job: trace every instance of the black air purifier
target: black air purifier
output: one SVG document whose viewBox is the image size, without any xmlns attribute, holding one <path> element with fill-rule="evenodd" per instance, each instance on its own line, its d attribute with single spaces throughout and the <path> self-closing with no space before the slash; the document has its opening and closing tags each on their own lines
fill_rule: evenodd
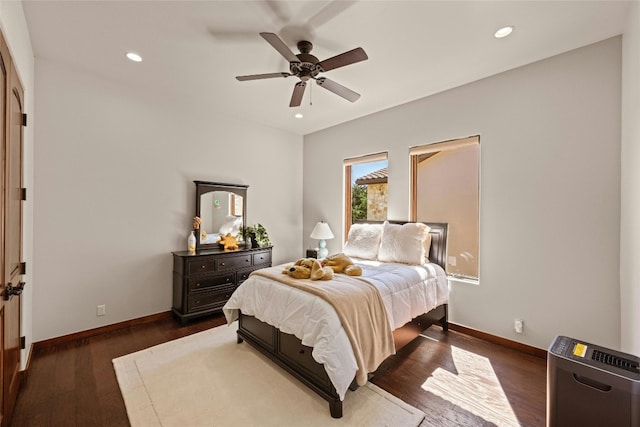
<svg viewBox="0 0 640 427">
<path fill-rule="evenodd" d="M 547 372 L 547 427 L 566 427 L 570 426 L 589 427 L 640 427 L 640 358 L 635 356 L 608 349 L 579 340 L 559 335 L 548 349 Z"/>
</svg>

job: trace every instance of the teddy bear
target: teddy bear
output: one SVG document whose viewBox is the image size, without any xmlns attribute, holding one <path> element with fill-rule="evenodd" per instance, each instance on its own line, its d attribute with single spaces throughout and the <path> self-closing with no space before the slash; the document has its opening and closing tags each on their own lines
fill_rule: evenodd
<svg viewBox="0 0 640 427">
<path fill-rule="evenodd" d="M 202 221 L 200 217 L 196 216 L 195 218 L 194 216 L 193 226 L 194 230 L 200 230 L 201 236 L 201 241 L 203 242 L 206 240 L 207 234 L 204 229 L 204 228 L 201 227 Z"/>
<path fill-rule="evenodd" d="M 282 273 L 294 278 L 299 279 L 324 280 L 332 280 L 334 271 L 328 267 L 323 267 L 317 259 L 311 258 L 300 258 L 293 265 L 284 269 Z"/>
<path fill-rule="evenodd" d="M 326 267 L 330 267 L 335 273 L 343 273 L 352 276 L 358 276 L 362 275 L 362 267 L 355 265 L 351 259 L 343 253 L 339 253 L 327 257 L 322 261 L 322 265 Z"/>
<path fill-rule="evenodd" d="M 227 251 L 231 251 L 236 250 L 239 248 L 238 243 L 236 238 L 231 235 L 231 233 L 227 233 L 225 236 L 221 236 L 219 242 L 218 241 L 219 244 L 224 246 L 224 250 Z"/>
</svg>

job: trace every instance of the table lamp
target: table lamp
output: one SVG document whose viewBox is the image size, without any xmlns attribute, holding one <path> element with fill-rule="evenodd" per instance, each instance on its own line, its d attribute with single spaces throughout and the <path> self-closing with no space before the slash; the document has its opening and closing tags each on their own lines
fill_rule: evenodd
<svg viewBox="0 0 640 427">
<path fill-rule="evenodd" d="M 318 254 L 318 258 L 321 259 L 326 258 L 328 254 L 328 250 L 326 247 L 326 242 L 325 240 L 334 238 L 334 235 L 331 230 L 329 226 L 326 222 L 322 221 L 316 224 L 310 236 L 313 239 L 319 239 L 318 245 L 319 249 Z"/>
</svg>

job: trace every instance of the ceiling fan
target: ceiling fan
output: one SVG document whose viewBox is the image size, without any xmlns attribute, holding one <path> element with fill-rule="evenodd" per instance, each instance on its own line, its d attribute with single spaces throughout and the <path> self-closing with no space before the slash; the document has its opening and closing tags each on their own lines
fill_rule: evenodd
<svg viewBox="0 0 640 427">
<path fill-rule="evenodd" d="M 259 34 L 288 61 L 290 72 L 281 72 L 253 75 L 237 76 L 236 79 L 240 81 L 296 76 L 301 80 L 295 84 L 289 107 L 299 107 L 306 87 L 306 82 L 310 79 L 315 79 L 318 85 L 346 99 L 351 102 L 355 102 L 361 95 L 332 80 L 322 77 L 318 77 L 318 74 L 368 59 L 367 55 L 363 49 L 359 47 L 327 59 L 320 61 L 315 56 L 310 54 L 313 47 L 311 42 L 304 40 L 297 43 L 300 54 L 294 54 L 284 42 L 274 33 L 263 32 Z"/>
</svg>

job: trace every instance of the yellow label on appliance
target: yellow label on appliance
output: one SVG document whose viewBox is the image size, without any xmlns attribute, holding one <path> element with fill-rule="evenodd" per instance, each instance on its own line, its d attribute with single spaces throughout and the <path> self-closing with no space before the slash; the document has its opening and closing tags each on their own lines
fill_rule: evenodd
<svg viewBox="0 0 640 427">
<path fill-rule="evenodd" d="M 577 343 L 574 348 L 573 353 L 574 356 L 583 357 L 584 357 L 586 353 L 587 347 L 586 345 L 581 343 Z"/>
</svg>

